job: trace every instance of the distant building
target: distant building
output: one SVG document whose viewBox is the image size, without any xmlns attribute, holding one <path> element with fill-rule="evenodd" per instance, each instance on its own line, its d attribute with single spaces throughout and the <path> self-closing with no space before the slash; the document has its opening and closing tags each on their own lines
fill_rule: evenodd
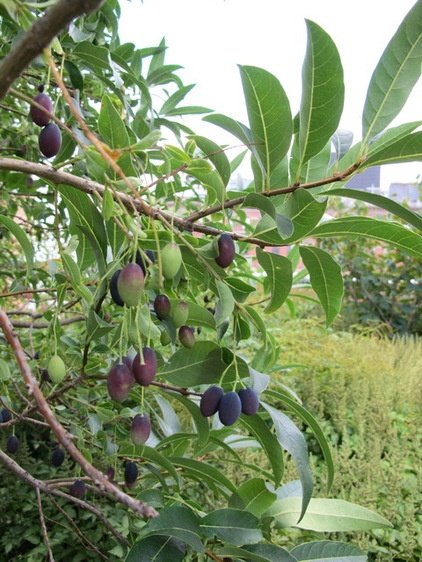
<svg viewBox="0 0 422 562">
<path fill-rule="evenodd" d="M 388 189 L 388 197 L 400 203 L 406 202 L 411 208 L 417 208 L 422 206 L 421 199 L 421 191 L 420 187 L 416 184 L 412 183 L 391 183 Z"/>
</svg>

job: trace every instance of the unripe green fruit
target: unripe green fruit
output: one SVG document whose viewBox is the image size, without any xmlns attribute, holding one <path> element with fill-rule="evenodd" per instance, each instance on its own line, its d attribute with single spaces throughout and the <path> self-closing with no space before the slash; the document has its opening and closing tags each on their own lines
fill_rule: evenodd
<svg viewBox="0 0 422 562">
<path fill-rule="evenodd" d="M 168 280 L 173 279 L 178 272 L 181 266 L 182 262 L 182 256 L 181 251 L 178 245 L 174 242 L 169 242 L 163 249 L 161 253 L 162 267 L 162 272 L 165 279 Z"/>
<path fill-rule="evenodd" d="M 60 383 L 64 378 L 66 374 L 66 368 L 64 362 L 59 355 L 53 355 L 50 359 L 47 367 L 47 371 L 51 381 L 55 384 Z"/>
<path fill-rule="evenodd" d="M 189 311 L 189 304 L 183 301 L 179 301 L 175 306 L 173 310 L 172 315 L 173 322 L 176 328 L 178 328 L 186 324 L 188 319 Z"/>
<path fill-rule="evenodd" d="M 162 346 L 166 346 L 170 344 L 171 342 L 171 338 L 167 330 L 163 330 L 161 333 L 160 338 L 160 342 Z"/>
<path fill-rule="evenodd" d="M 135 263 L 130 263 L 123 267 L 117 279 L 117 287 L 121 300 L 128 306 L 135 306 L 138 304 L 144 289 L 144 275 L 141 267 Z"/>
</svg>

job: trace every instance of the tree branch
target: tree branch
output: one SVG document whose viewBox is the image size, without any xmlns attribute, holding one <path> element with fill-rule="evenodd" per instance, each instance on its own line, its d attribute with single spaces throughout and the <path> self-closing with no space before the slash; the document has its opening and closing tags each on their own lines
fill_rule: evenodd
<svg viewBox="0 0 422 562">
<path fill-rule="evenodd" d="M 4 98 L 10 86 L 42 51 L 46 48 L 57 35 L 63 29 L 74 19 L 83 14 L 92 12 L 99 8 L 104 0 L 60 0 L 49 8 L 43 16 L 37 19 L 31 27 L 27 30 L 0 64 L 0 100 Z"/>
<path fill-rule="evenodd" d="M 72 441 L 71 437 L 57 419 L 52 411 L 32 373 L 23 349 L 10 321 L 5 312 L 0 307 L 0 325 L 9 344 L 14 352 L 18 364 L 23 378 L 25 382 L 28 394 L 33 396 L 40 413 L 45 419 L 58 440 L 69 454 L 82 469 L 86 475 L 90 477 L 95 484 L 109 493 L 118 501 L 130 508 L 141 517 L 150 518 L 158 515 L 154 508 L 133 498 L 114 486 L 101 471 L 97 470 L 82 454 Z"/>
</svg>

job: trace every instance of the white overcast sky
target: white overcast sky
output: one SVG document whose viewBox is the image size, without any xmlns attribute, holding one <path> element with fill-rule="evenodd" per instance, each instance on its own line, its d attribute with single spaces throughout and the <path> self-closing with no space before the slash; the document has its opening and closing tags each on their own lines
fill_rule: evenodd
<svg viewBox="0 0 422 562">
<path fill-rule="evenodd" d="M 180 64 L 185 68 L 179 73 L 185 84 L 196 83 L 195 87 L 185 100 L 184 104 L 205 106 L 247 123 L 241 83 L 237 64 L 262 67 L 277 76 L 289 97 L 293 114 L 299 109 L 301 90 L 301 70 L 306 47 L 306 30 L 305 19 L 310 19 L 322 27 L 331 37 L 338 48 L 344 69 L 346 89 L 345 108 L 339 127 L 354 131 L 355 141 L 361 138 L 361 117 L 367 89 L 373 71 L 385 47 L 402 20 L 417 0 L 148 0 L 121 0 L 122 16 L 120 23 L 121 41 L 130 41 L 140 48 L 156 46 L 164 36 L 167 47 L 166 64 Z M 381 187 L 386 189 L 391 182 L 413 182 L 422 172 L 422 164 L 413 164 L 384 166 L 381 176 Z M 422 80 L 420 80 L 395 124 L 422 119 Z M 199 131 L 196 120 L 194 129 L 218 142 L 235 143 L 235 138 L 226 136 L 213 126 L 204 124 Z"/>
</svg>

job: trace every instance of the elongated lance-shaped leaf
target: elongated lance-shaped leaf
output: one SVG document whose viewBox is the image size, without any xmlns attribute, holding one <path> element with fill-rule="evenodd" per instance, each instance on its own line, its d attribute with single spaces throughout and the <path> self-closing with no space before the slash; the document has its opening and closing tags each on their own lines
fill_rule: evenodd
<svg viewBox="0 0 422 562">
<path fill-rule="evenodd" d="M 421 74 L 422 54 L 422 1 L 418 0 L 405 17 L 385 49 L 373 73 L 368 89 L 362 117 L 362 135 L 365 143 L 387 127 L 399 113 L 403 107 Z"/>
<path fill-rule="evenodd" d="M 366 554 L 354 545 L 335 541 L 323 540 L 325 541 L 315 541 L 300 545 L 292 549 L 290 553 L 295 556 L 296 560 L 301 561 L 309 560 L 315 562 L 323 562 L 329 560 L 332 562 L 366 562 L 368 558 Z"/>
<path fill-rule="evenodd" d="M 0 214 L 0 223 L 8 229 L 16 238 L 24 251 L 27 263 L 27 275 L 32 273 L 34 257 L 34 250 L 31 242 L 27 236 L 25 232 L 14 220 L 9 217 Z"/>
<path fill-rule="evenodd" d="M 418 161 L 422 161 L 422 131 L 418 131 L 400 139 L 394 143 L 385 148 L 383 148 L 378 152 L 371 154 L 365 162 L 365 166 L 372 166 L 384 164 L 393 164 Z"/>
<path fill-rule="evenodd" d="M 252 138 L 267 179 L 286 154 L 290 146 L 292 134 L 292 116 L 289 101 L 285 92 L 278 79 L 266 70 L 251 66 L 239 66 Z"/>
<path fill-rule="evenodd" d="M 165 535 L 151 535 L 135 542 L 124 561 L 127 562 L 167 562 L 170 560 L 173 562 L 183 562 L 186 557 L 186 545 L 185 543 L 166 533 Z"/>
<path fill-rule="evenodd" d="M 322 150 L 336 130 L 342 113 L 344 100 L 344 92 L 343 71 L 338 50 L 330 37 L 325 31 L 312 21 L 306 20 L 308 39 L 307 48 L 302 73 L 302 84 L 303 90 L 300 109 L 299 132 L 300 163 L 297 172 L 299 178 L 302 165 Z"/>
<path fill-rule="evenodd" d="M 317 295 L 326 315 L 326 323 L 328 327 L 331 324 L 339 312 L 341 307 L 343 292 L 343 281 L 340 267 L 330 255 L 325 251 L 315 247 L 301 246 L 300 253 L 304 264 L 309 273 L 311 285 Z"/>
<path fill-rule="evenodd" d="M 343 217 L 345 218 L 334 219 L 318 226 L 312 232 L 311 237 L 325 237 L 342 236 L 353 237 L 362 236 L 386 242 L 410 255 L 422 259 L 422 236 L 397 223 L 389 223 L 384 220 L 380 220 L 369 217 Z"/>
</svg>

